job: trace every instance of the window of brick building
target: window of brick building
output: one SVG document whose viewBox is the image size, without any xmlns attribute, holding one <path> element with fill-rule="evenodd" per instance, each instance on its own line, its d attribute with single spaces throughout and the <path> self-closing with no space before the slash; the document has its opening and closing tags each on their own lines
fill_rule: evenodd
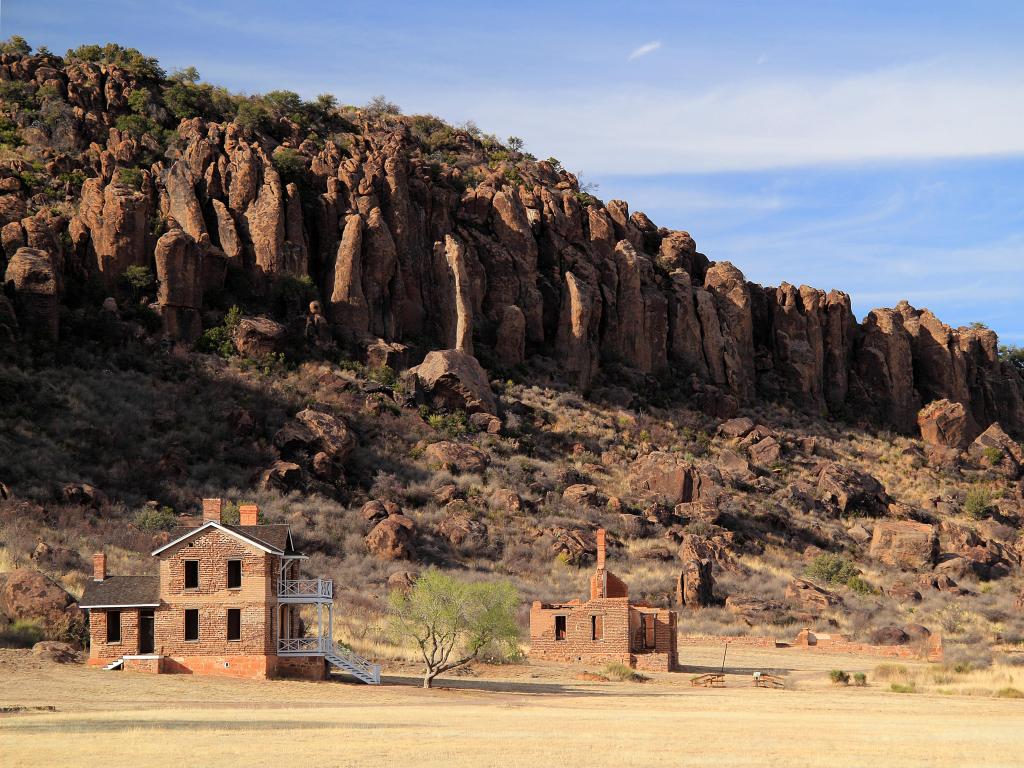
<svg viewBox="0 0 1024 768">
<path fill-rule="evenodd" d="M 594 615 L 591 617 L 592 623 L 592 640 L 603 640 L 603 616 L 599 615 Z"/>
<path fill-rule="evenodd" d="M 655 648 L 655 617 L 650 614 L 643 614 L 644 642 L 644 648 L 651 649 Z"/>
<path fill-rule="evenodd" d="M 184 639 L 187 641 L 199 641 L 199 613 L 198 609 L 186 609 L 184 613 Z"/>
<path fill-rule="evenodd" d="M 121 643 L 121 611 L 106 611 L 106 643 Z"/>
<path fill-rule="evenodd" d="M 241 588 L 242 576 L 242 564 L 241 560 L 229 560 L 227 563 L 227 585 L 229 589 L 234 589 Z"/>
<path fill-rule="evenodd" d="M 227 609 L 227 641 L 241 641 L 241 609 Z"/>
<path fill-rule="evenodd" d="M 184 581 L 184 589 L 199 589 L 199 561 L 195 560 L 186 560 L 184 563 L 185 572 Z"/>
<path fill-rule="evenodd" d="M 566 616 L 555 616 L 555 640 L 566 640 Z"/>
</svg>

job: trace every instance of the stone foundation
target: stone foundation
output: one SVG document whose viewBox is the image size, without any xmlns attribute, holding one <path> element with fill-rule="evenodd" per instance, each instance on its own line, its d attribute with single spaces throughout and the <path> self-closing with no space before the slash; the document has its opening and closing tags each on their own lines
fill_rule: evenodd
<svg viewBox="0 0 1024 768">
<path fill-rule="evenodd" d="M 165 658 L 164 673 L 193 674 L 248 678 L 270 678 L 276 675 L 279 660 L 278 656 L 264 655 L 232 655 L 228 656 L 169 656 Z"/>
<path fill-rule="evenodd" d="M 276 676 L 284 678 L 311 680 L 326 680 L 328 675 L 327 662 L 323 657 L 315 656 L 305 656 L 303 657 L 278 657 L 277 662 Z"/>
</svg>

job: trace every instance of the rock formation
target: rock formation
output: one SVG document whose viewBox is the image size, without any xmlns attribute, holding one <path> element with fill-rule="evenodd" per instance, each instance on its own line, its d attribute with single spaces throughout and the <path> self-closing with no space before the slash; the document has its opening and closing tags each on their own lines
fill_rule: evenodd
<svg viewBox="0 0 1024 768">
<path fill-rule="evenodd" d="M 1024 434 L 1024 379 L 998 355 L 996 335 L 984 329 L 950 328 L 929 312 L 904 304 L 871 312 L 861 324 L 853 316 L 847 294 L 801 286 L 760 287 L 729 262 L 709 262 L 687 232 L 662 229 L 621 201 L 602 202 L 582 192 L 574 176 L 526 158 L 497 171 L 479 139 L 452 129 L 458 163 L 436 162 L 412 118 L 346 124 L 344 153 L 335 142 L 304 139 L 297 126 L 272 138 L 228 121 L 160 118 L 177 139 L 165 148 L 152 135 L 132 136 L 117 129 L 117 118 L 129 112 L 125 95 L 138 85 L 136 76 L 118 66 L 5 53 L 0 56 L 0 80 L 38 88 L 40 71 L 68 109 L 68 140 L 82 149 L 78 170 L 88 178 L 68 196 L 79 212 L 69 220 L 49 216 L 16 182 L 0 189 L 1 262 L 12 263 L 19 247 L 43 248 L 50 254 L 57 283 L 97 278 L 113 289 L 129 266 L 150 266 L 157 273 L 166 336 L 193 342 L 201 331 L 202 296 L 221 286 L 227 264 L 260 297 L 273 296 L 273 287 L 298 278 L 313 283 L 337 338 L 364 345 L 377 342 L 415 347 L 420 354 L 448 348 L 508 368 L 537 355 L 554 360 L 561 374 L 586 391 L 605 372 L 660 376 L 714 415 L 728 415 L 759 398 L 787 401 L 801 408 L 913 432 L 920 408 L 941 399 L 965 409 L 967 442 L 997 420 L 1009 434 Z M 19 318 L 22 332 L 35 324 L 45 302 L 17 289 L 15 295 L 41 307 Z M 301 183 L 277 170 L 286 150 L 302 169 Z"/>
</svg>

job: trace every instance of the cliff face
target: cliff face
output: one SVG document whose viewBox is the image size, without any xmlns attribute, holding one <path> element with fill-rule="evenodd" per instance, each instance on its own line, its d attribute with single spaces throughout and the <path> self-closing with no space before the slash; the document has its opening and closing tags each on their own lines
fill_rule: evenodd
<svg viewBox="0 0 1024 768">
<path fill-rule="evenodd" d="M 999 358 L 993 331 L 946 327 L 929 311 L 907 305 L 875 310 L 858 324 L 845 293 L 784 284 L 774 289 L 751 283 L 729 262 L 709 262 L 688 233 L 660 228 L 621 201 L 601 202 L 581 191 L 573 175 L 510 151 L 491 152 L 470 134 L 452 130 L 446 153 L 428 152 L 412 118 L 369 118 L 356 112 L 343 142 L 317 141 L 294 129 L 280 141 L 236 124 L 182 119 L 166 147 L 149 133 L 135 135 L 116 127 L 138 85 L 132 75 L 114 66 L 6 54 L 0 57 L 0 81 L 21 83 L 24 91 L 43 95 L 54 119 L 38 120 L 14 102 L 2 104 L 25 146 L 0 166 L 1 263 L 13 312 L 0 297 L 0 339 L 57 335 L 57 305 L 75 282 L 96 281 L 114 296 L 128 267 L 150 267 L 157 276 L 164 334 L 191 343 L 203 330 L 204 299 L 221 291 L 229 274 L 246 276 L 255 302 L 286 277 L 311 279 L 338 340 L 364 349 L 378 339 L 409 344 L 421 356 L 431 349 L 460 349 L 495 367 L 511 367 L 536 354 L 552 358 L 565 376 L 585 391 L 610 364 L 677 381 L 685 395 L 722 417 L 759 398 L 788 400 L 809 412 L 868 419 L 906 433 L 915 429 L 917 411 L 940 397 L 965 405 L 977 432 L 996 420 L 1010 431 L 1024 433 L 1024 380 Z M 80 189 L 72 183 L 37 194 L 26 180 L 31 172 L 56 180 L 84 172 Z M 300 170 L 282 179 L 284 155 Z"/>
</svg>

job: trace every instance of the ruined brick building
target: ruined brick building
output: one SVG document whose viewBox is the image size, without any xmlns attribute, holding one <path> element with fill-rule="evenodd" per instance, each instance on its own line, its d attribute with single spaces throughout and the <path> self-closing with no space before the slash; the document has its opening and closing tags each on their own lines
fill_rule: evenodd
<svg viewBox="0 0 1024 768">
<path fill-rule="evenodd" d="M 575 600 L 561 603 L 533 602 L 530 615 L 530 658 L 568 662 L 599 663 L 620 662 L 634 668 L 652 671 L 673 671 L 677 666 L 677 615 L 675 611 L 630 601 L 627 586 L 606 568 L 606 551 L 605 530 L 597 530 L 597 568 L 590 580 L 590 599 L 586 601 Z"/>
<path fill-rule="evenodd" d="M 260 524 L 256 505 L 241 505 L 238 525 L 221 522 L 222 500 L 203 499 L 203 521 L 197 526 L 174 529 L 168 542 L 151 553 L 158 561 L 158 575 L 112 576 L 107 574 L 105 554 L 94 555 L 94 579 L 86 588 L 79 607 L 88 610 L 91 642 L 89 664 L 115 669 L 260 677 L 292 676 L 323 680 L 332 666 L 368 683 L 379 683 L 381 670 L 333 641 L 333 585 L 330 579 L 301 577 L 298 566 L 307 557 L 295 551 L 288 525 Z M 303 608 L 311 631 L 304 632 Z"/>
</svg>

